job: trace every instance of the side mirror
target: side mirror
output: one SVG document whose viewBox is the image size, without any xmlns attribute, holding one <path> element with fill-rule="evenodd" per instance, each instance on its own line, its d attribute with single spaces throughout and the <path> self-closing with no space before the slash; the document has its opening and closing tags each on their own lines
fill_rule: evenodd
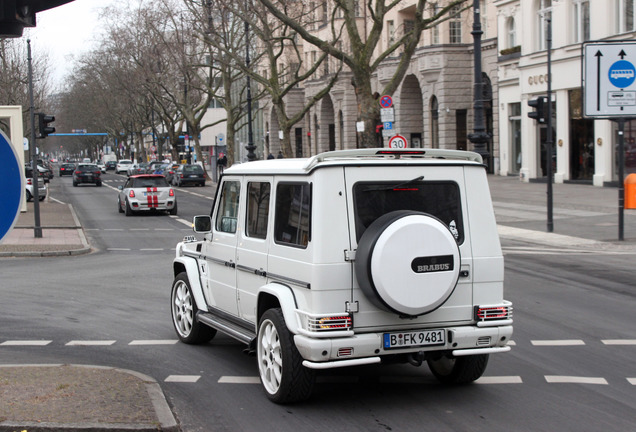
<svg viewBox="0 0 636 432">
<path fill-rule="evenodd" d="M 193 217 L 193 228 L 194 232 L 199 233 L 208 233 L 212 231 L 212 220 L 210 216 L 206 215 L 198 215 Z"/>
</svg>

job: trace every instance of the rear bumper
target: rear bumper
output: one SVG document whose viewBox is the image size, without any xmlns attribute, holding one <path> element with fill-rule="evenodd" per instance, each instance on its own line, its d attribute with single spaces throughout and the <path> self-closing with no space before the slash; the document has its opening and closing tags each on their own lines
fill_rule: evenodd
<svg viewBox="0 0 636 432">
<path fill-rule="evenodd" d="M 149 205 L 148 202 L 141 201 L 135 200 L 130 200 L 130 206 L 133 211 L 153 211 L 151 210 L 160 211 L 167 211 L 171 210 L 175 207 L 176 203 L 176 199 L 172 199 L 165 201 L 160 201 L 156 204 Z"/>
<path fill-rule="evenodd" d="M 328 338 L 314 338 L 299 334 L 294 335 L 295 344 L 304 360 L 305 367 L 316 369 L 327 369 L 353 365 L 374 363 L 379 362 L 382 356 L 418 352 L 447 352 L 455 356 L 485 354 L 504 352 L 511 350 L 508 344 L 513 332 L 512 325 L 490 327 L 464 326 L 443 328 L 447 333 L 447 339 L 445 345 L 412 347 L 396 349 L 383 349 L 383 333 L 372 333 L 356 334 L 350 337 Z"/>
</svg>

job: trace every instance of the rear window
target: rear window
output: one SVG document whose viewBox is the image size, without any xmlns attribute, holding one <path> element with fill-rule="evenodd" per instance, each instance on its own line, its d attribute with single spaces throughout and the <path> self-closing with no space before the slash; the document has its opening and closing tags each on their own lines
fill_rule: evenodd
<svg viewBox="0 0 636 432">
<path fill-rule="evenodd" d="M 97 166 L 93 165 L 78 165 L 78 170 L 80 171 L 87 172 L 94 171 L 99 169 Z"/>
<path fill-rule="evenodd" d="M 455 182 L 419 181 L 406 181 L 402 182 L 360 182 L 353 187 L 355 208 L 356 232 L 358 242 L 366 229 L 383 214 L 398 210 L 411 210 L 430 214 L 441 220 L 449 229 L 459 244 L 463 243 L 464 236 L 459 187 Z"/>
<path fill-rule="evenodd" d="M 149 178 L 137 178 L 133 179 L 132 187 L 135 188 L 160 187 L 169 187 L 167 182 L 164 177 L 151 177 Z"/>
<path fill-rule="evenodd" d="M 193 165 L 191 166 L 184 166 L 183 171 L 186 173 L 195 173 L 200 174 L 198 173 L 203 173 L 203 170 L 201 166 L 197 165 Z"/>
</svg>

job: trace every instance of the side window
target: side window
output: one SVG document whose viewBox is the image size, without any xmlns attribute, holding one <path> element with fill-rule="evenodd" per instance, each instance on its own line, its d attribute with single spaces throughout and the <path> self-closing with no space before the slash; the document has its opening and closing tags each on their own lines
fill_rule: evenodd
<svg viewBox="0 0 636 432">
<path fill-rule="evenodd" d="M 269 216 L 270 191 L 271 187 L 270 183 L 262 182 L 249 182 L 247 188 L 248 198 L 247 207 L 246 230 L 246 235 L 253 238 L 264 239 L 266 238 Z"/>
<path fill-rule="evenodd" d="M 276 199 L 275 222 L 275 242 L 305 248 L 311 239 L 311 185 L 308 183 L 280 183 L 277 187 Z"/>
<path fill-rule="evenodd" d="M 217 231 L 229 233 L 235 233 L 237 228 L 237 223 L 240 192 L 240 182 L 236 181 L 228 181 L 223 183 L 223 186 L 220 197 L 220 201 L 217 213 L 215 226 Z"/>
</svg>

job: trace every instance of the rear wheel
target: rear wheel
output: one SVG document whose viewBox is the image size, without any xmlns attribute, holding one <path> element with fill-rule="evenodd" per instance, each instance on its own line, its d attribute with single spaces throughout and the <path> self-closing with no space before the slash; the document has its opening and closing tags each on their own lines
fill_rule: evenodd
<svg viewBox="0 0 636 432">
<path fill-rule="evenodd" d="M 212 339 L 216 334 L 216 330 L 201 323 L 197 319 L 196 315 L 198 310 L 194 299 L 187 275 L 184 271 L 177 275 L 173 283 L 171 297 L 171 311 L 173 324 L 179 338 L 183 342 L 189 344 L 198 344 L 206 342 Z"/>
<path fill-rule="evenodd" d="M 474 381 L 481 377 L 485 371 L 489 357 L 488 353 L 479 355 L 465 356 L 456 357 L 443 356 L 438 359 L 432 359 L 426 360 L 431 371 L 439 381 L 445 384 L 466 384 Z"/>
<path fill-rule="evenodd" d="M 26 190 L 26 199 L 27 201 L 31 201 L 33 198 L 33 196 L 29 190 Z"/>
<path fill-rule="evenodd" d="M 293 335 L 286 326 L 282 312 L 280 308 L 266 310 L 260 321 L 257 338 L 257 356 L 260 379 L 267 396 L 272 401 L 280 404 L 296 402 L 308 399 L 312 393 L 315 380 L 315 372 L 302 365 L 302 358 L 293 341 Z"/>
<path fill-rule="evenodd" d="M 117 202 L 118 206 L 118 212 L 120 213 L 124 213 L 124 210 L 122 208 L 121 202 L 119 198 L 118 198 Z"/>
<path fill-rule="evenodd" d="M 175 202 L 174 206 L 169 212 L 170 215 L 175 215 L 176 217 L 178 210 L 177 203 Z"/>
<path fill-rule="evenodd" d="M 132 210 L 130 206 L 129 202 L 126 198 L 125 207 L 125 215 L 127 216 L 131 216 L 132 214 Z"/>
</svg>

